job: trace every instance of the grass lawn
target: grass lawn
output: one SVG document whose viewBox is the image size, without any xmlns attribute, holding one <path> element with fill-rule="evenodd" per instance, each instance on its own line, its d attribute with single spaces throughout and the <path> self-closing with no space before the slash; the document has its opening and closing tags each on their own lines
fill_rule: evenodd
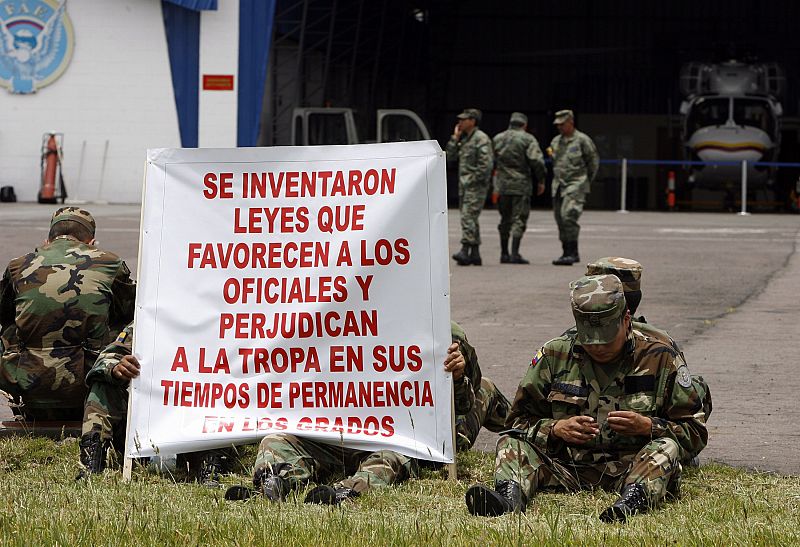
<svg viewBox="0 0 800 547">
<path fill-rule="evenodd" d="M 340 508 L 303 505 L 303 492 L 281 504 L 273 504 L 257 497 L 241 503 L 224 501 L 223 492 L 173 480 L 137 468 L 132 483 L 123 483 L 120 471 L 109 470 L 91 480 L 75 483 L 78 454 L 77 441 L 55 442 L 42 438 L 0 438 L 0 545 L 104 545 L 211 544 L 326 545 L 567 545 L 800 545 L 800 478 L 748 472 L 715 464 L 685 471 L 682 499 L 652 513 L 635 517 L 627 525 L 610 525 L 599 522 L 597 515 L 616 498 L 611 493 L 543 494 L 535 498 L 525 514 L 491 519 L 469 516 L 463 500 L 466 489 L 476 481 L 491 482 L 493 456 L 476 452 L 459 455 L 459 482 L 447 482 L 439 472 L 425 471 L 421 478 L 387 490 L 373 492 Z M 249 484 L 254 449 L 244 450 L 240 474 L 226 476 L 225 484 Z"/>
</svg>

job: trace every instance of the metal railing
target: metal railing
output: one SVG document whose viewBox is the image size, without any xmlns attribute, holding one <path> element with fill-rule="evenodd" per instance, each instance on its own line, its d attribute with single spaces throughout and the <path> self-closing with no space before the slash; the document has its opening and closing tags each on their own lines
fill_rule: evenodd
<svg viewBox="0 0 800 547">
<path fill-rule="evenodd" d="M 614 159 L 600 160 L 600 164 L 607 165 L 620 165 L 621 171 L 620 208 L 618 213 L 628 213 L 626 200 L 628 172 L 628 166 L 640 165 L 645 166 L 680 166 L 684 167 L 693 166 L 741 166 L 741 210 L 738 215 L 750 215 L 747 211 L 747 193 L 748 175 L 747 170 L 748 166 L 757 167 L 777 167 L 800 168 L 800 163 L 794 162 L 761 162 L 735 161 L 719 161 L 713 162 L 681 160 L 646 160 L 621 158 L 623 159 Z"/>
</svg>

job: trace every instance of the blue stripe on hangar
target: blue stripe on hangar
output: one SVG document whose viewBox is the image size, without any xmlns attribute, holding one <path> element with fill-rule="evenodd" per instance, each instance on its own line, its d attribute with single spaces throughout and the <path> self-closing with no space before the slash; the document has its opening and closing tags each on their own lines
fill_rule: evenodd
<svg viewBox="0 0 800 547">
<path fill-rule="evenodd" d="M 217 0 L 162 0 L 162 9 L 168 46 L 174 94 L 176 103 L 182 147 L 198 147 L 200 10 L 217 10 Z M 276 0 L 240 0 L 239 15 L 239 32 L 237 145 L 242 146 L 255 146 L 259 133 L 265 81 L 269 57 Z"/>
</svg>

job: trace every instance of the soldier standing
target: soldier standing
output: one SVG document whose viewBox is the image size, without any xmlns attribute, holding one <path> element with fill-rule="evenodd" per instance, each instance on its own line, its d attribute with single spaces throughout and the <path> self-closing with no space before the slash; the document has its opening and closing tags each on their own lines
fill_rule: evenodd
<svg viewBox="0 0 800 547">
<path fill-rule="evenodd" d="M 13 408 L 27 418 L 42 420 L 78 420 L 82 415 L 87 390 L 84 380 L 99 353 L 133 317 L 135 287 L 126 264 L 116 255 L 99 249 L 95 246 L 95 220 L 89 212 L 75 207 L 62 207 L 53 214 L 48 237 L 43 246 L 10 262 L 0 283 L 0 320 L 3 351 L 0 361 L 0 388 L 14 398 Z"/>
<path fill-rule="evenodd" d="M 668 344 L 633 329 L 620 280 L 612 275 L 583 277 L 572 284 L 571 301 L 577 333 L 554 338 L 539 349 L 519 386 L 507 424 L 514 430 L 498 440 L 494 489 L 481 485 L 472 486 L 465 495 L 468 508 L 473 515 L 494 516 L 513 511 L 525 511 L 528 499 L 544 488 L 574 490 L 598 488 L 622 491 L 618 500 L 599 515 L 604 522 L 624 521 L 632 515 L 657 506 L 669 494 L 678 494 L 682 458 L 705 447 L 708 436 L 699 397 L 682 356 Z"/>
<path fill-rule="evenodd" d="M 491 139 L 478 127 L 481 117 L 481 111 L 468 107 L 458 117 L 458 122 L 446 147 L 448 159 L 458 159 L 459 191 L 462 237 L 462 249 L 451 257 L 460 265 L 481 265 L 482 261 L 479 253 L 480 235 L 478 219 L 488 192 L 493 161 Z"/>
<path fill-rule="evenodd" d="M 496 171 L 494 186 L 494 191 L 497 196 L 497 205 L 501 218 L 498 228 L 501 244 L 501 263 L 530 264 L 519 253 L 520 242 L 525 232 L 530 211 L 530 202 L 532 191 L 532 177 L 537 181 L 537 195 L 543 194 L 545 189 L 545 169 L 543 156 L 538 142 L 533 135 L 527 132 L 527 117 L 523 113 L 515 112 L 511 115 L 508 129 L 496 135 L 493 140 Z M 512 239 L 511 254 L 508 247 L 510 235 Z"/>
<path fill-rule="evenodd" d="M 578 239 L 580 228 L 578 221 L 581 215 L 591 184 L 597 173 L 599 165 L 599 157 L 593 141 L 585 134 L 575 128 L 573 111 L 569 110 L 557 111 L 554 122 L 560 134 L 552 140 L 548 153 L 552 158 L 554 176 L 552 184 L 553 210 L 559 231 L 559 238 L 562 244 L 562 256 L 552 261 L 553 265 L 570 265 L 580 261 L 578 249 Z"/>
</svg>

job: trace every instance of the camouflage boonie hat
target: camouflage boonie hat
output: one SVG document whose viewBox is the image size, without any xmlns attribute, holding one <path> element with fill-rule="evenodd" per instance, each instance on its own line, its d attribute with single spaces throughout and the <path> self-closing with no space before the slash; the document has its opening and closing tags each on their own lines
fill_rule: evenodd
<svg viewBox="0 0 800 547">
<path fill-rule="evenodd" d="M 510 122 L 509 120 L 510 125 L 515 125 L 520 126 L 528 123 L 528 119 L 526 115 L 522 113 L 518 112 L 513 112 L 510 117 Z"/>
<path fill-rule="evenodd" d="M 620 257 L 604 257 L 587 264 L 586 276 L 599 275 L 614 275 L 619 278 L 623 285 L 623 290 L 627 293 L 641 290 L 641 283 L 642 265 L 636 260 Z"/>
<path fill-rule="evenodd" d="M 553 124 L 555 125 L 559 125 L 565 122 L 570 119 L 574 118 L 573 110 L 566 109 L 556 112 L 555 117 Z"/>
<path fill-rule="evenodd" d="M 478 122 L 480 122 L 482 115 L 481 111 L 477 109 L 473 108 L 466 108 L 456 117 L 459 119 L 470 119 L 468 118 L 474 119 Z"/>
<path fill-rule="evenodd" d="M 576 322 L 577 334 L 576 341 L 582 345 L 589 344 L 606 344 L 611 342 L 616 338 L 627 308 L 621 281 L 614 275 L 585 276 L 571 283 L 571 302 L 573 314 Z"/>
<path fill-rule="evenodd" d="M 59 222 L 68 220 L 76 222 L 87 228 L 93 236 L 95 234 L 96 224 L 94 219 L 88 211 L 77 207 L 62 207 L 55 211 L 51 219 L 50 227 Z"/>
</svg>

